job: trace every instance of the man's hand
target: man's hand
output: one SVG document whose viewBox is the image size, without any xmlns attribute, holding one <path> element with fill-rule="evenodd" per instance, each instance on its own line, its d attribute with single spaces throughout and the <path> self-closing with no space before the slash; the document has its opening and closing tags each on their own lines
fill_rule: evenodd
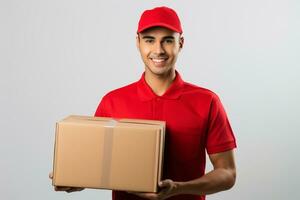
<svg viewBox="0 0 300 200">
<path fill-rule="evenodd" d="M 159 183 L 160 191 L 157 193 L 148 193 L 134 192 L 130 192 L 128 193 L 133 194 L 146 199 L 155 200 L 163 200 L 172 196 L 176 195 L 178 191 L 178 187 L 177 183 L 169 179 L 165 179 L 167 180 L 164 180 Z"/>
<path fill-rule="evenodd" d="M 76 187 L 69 187 L 55 186 L 54 189 L 56 191 L 64 191 L 69 193 L 72 192 L 80 191 L 84 190 L 84 188 Z M 53 178 L 53 174 L 51 171 L 49 174 L 49 178 L 51 179 Z"/>
</svg>

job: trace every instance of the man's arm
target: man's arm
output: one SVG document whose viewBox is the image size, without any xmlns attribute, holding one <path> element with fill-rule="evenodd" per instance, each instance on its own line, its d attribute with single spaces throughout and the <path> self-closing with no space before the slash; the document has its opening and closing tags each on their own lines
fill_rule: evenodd
<svg viewBox="0 0 300 200">
<path fill-rule="evenodd" d="M 160 200 L 165 199 L 172 196 L 182 194 L 205 195 L 214 193 L 230 189 L 234 185 L 236 177 L 236 172 L 233 149 L 225 152 L 213 154 L 209 155 L 210 160 L 214 168 L 213 170 L 201 177 L 190 181 L 184 182 L 175 182 L 171 180 L 164 180 L 159 186 L 163 189 L 158 193 L 133 193 L 141 197 L 155 200 L 159 199 Z"/>
<path fill-rule="evenodd" d="M 191 181 L 185 182 L 179 182 L 177 187 L 180 193 L 185 194 L 192 194 L 203 195 L 210 194 L 230 189 L 234 185 L 236 177 L 236 171 L 233 150 L 209 155 L 210 160 L 214 168 L 213 170 L 201 177 L 197 179 Z"/>
</svg>

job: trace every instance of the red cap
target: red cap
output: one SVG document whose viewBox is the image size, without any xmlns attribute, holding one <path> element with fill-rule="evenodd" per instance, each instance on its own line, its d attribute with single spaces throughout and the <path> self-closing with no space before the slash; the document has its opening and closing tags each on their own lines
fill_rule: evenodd
<svg viewBox="0 0 300 200">
<path fill-rule="evenodd" d="M 181 23 L 177 13 L 172 9 L 164 6 L 162 7 L 157 7 L 150 10 L 145 10 L 142 14 L 139 21 L 137 33 L 139 33 L 150 27 L 159 26 L 167 28 L 179 33 L 182 33 Z"/>
</svg>

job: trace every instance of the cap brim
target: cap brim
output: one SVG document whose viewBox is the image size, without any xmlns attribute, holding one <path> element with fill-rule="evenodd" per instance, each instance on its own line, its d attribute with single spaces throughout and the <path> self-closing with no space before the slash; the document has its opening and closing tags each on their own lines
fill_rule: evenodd
<svg viewBox="0 0 300 200">
<path fill-rule="evenodd" d="M 140 33 L 146 30 L 147 29 L 154 27 L 163 27 L 179 33 L 182 33 L 182 31 L 175 28 L 175 27 L 168 25 L 170 24 L 160 23 L 154 23 L 150 24 L 141 28 L 137 30 L 137 33 Z"/>
</svg>

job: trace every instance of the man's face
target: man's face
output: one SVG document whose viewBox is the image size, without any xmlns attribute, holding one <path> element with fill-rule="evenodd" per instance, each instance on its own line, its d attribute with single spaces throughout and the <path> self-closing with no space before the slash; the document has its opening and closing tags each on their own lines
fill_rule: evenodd
<svg viewBox="0 0 300 200">
<path fill-rule="evenodd" d="M 153 27 L 146 30 L 138 34 L 137 39 L 136 37 L 137 47 L 140 52 L 143 61 L 145 65 L 145 70 L 155 75 L 162 76 L 169 74 L 171 70 L 175 68 L 175 64 L 179 53 L 183 45 L 183 37 L 180 36 L 180 34 L 169 29 L 161 27 Z"/>
</svg>

